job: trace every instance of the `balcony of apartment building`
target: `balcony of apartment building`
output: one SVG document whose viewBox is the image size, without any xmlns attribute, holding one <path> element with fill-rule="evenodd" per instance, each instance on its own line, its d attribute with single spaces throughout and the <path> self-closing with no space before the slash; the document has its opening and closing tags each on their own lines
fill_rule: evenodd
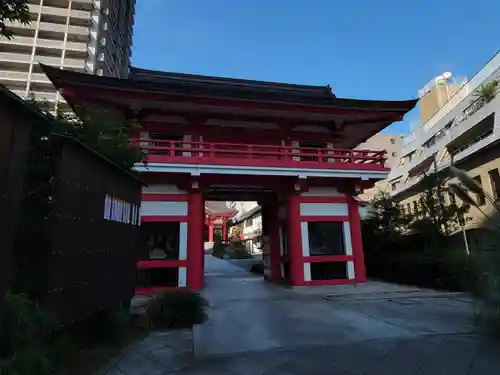
<svg viewBox="0 0 500 375">
<path fill-rule="evenodd" d="M 67 41 L 74 42 L 88 42 L 89 38 L 89 31 L 88 26 L 83 26 L 73 25 L 71 22 L 68 26 L 65 21 L 62 23 L 55 23 L 44 19 L 45 15 L 38 24 L 37 19 L 32 19 L 30 24 L 26 25 L 15 22 L 6 21 L 6 26 L 12 30 L 16 36 L 21 36 L 33 38 L 37 33 L 37 39 L 60 40 L 64 40 L 65 33 L 67 36 Z"/>
<path fill-rule="evenodd" d="M 78 71 L 84 71 L 85 65 L 85 60 L 76 58 L 66 58 L 62 59 L 61 55 L 51 56 L 45 56 L 37 54 L 33 56 L 28 54 L 9 52 L 0 52 L 0 67 L 7 66 L 13 67 L 16 66 L 20 69 L 17 70 L 22 70 L 22 65 L 26 65 L 40 63 L 52 66 L 58 66 L 62 65 L 66 68 Z"/>
<path fill-rule="evenodd" d="M 60 54 L 63 49 L 66 49 L 66 53 L 70 53 L 76 56 L 86 56 L 87 52 L 87 43 L 83 42 L 67 42 L 65 43 L 63 39 L 59 40 L 37 38 L 36 49 L 43 52 L 54 53 L 58 52 Z M 27 53 L 31 53 L 33 46 L 33 37 L 17 36 L 12 39 L 0 39 L 0 45 L 5 47 L 2 49 L 7 49 L 10 51 L 15 51 Z"/>
<path fill-rule="evenodd" d="M 77 10 L 92 11 L 94 8 L 94 0 L 72 0 L 72 9 Z M 46 6 L 61 8 L 68 8 L 68 0 L 43 0 L 43 5 Z M 28 4 L 33 5 L 40 5 L 41 1 L 39 0 L 27 0 Z"/>
<path fill-rule="evenodd" d="M 50 6 L 51 1 L 45 1 L 42 7 L 38 4 L 28 4 L 30 13 L 36 15 L 40 12 L 40 8 L 42 8 L 42 12 L 41 19 L 45 22 L 60 24 L 66 24 L 69 15 L 69 21 L 70 25 L 83 26 L 88 26 L 91 22 L 91 10 L 81 10 L 72 8 L 68 9 L 69 2 L 66 1 L 65 6 Z"/>
<path fill-rule="evenodd" d="M 134 140 L 147 154 L 147 167 L 139 167 L 143 170 L 174 172 L 191 172 L 195 169 L 201 170 L 205 173 L 246 174 L 253 175 L 272 174 L 277 175 L 295 175 L 302 172 L 306 175 L 321 177 L 343 177 L 378 176 L 383 179 L 387 173 L 385 151 L 364 150 L 356 149 L 341 149 L 330 147 L 326 144 L 304 144 L 285 146 L 258 144 L 188 141 L 185 136 L 179 136 L 178 139 L 142 138 Z"/>
<path fill-rule="evenodd" d="M 500 109 L 500 97 L 483 106 L 454 129 L 453 136 L 446 147 L 453 161 L 456 162 L 463 159 L 500 138 L 500 133 L 498 129 L 498 117 L 494 110 Z"/>
</svg>

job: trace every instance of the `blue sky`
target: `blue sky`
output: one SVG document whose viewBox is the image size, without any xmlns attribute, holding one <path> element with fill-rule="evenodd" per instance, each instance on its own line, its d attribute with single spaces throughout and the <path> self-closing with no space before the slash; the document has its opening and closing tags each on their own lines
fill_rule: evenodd
<svg viewBox="0 0 500 375">
<path fill-rule="evenodd" d="M 349 0 L 137 0 L 132 64 L 138 67 L 157 70 L 315 85 L 331 85 L 337 96 L 353 98 L 399 100 L 414 98 L 419 90 L 433 77 L 447 71 L 453 72 L 455 76 L 471 76 L 485 64 L 500 48 L 500 0 Z M 404 122 L 393 125 L 385 131 L 407 132 L 411 121 L 418 117 L 414 110 Z"/>
</svg>

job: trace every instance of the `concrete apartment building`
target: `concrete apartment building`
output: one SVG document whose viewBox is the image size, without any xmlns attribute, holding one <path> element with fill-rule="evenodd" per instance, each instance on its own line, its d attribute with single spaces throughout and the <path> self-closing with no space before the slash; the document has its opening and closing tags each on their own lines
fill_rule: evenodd
<svg viewBox="0 0 500 375">
<path fill-rule="evenodd" d="M 452 164 L 464 170 L 480 184 L 484 190 L 496 199 L 500 198 L 500 93 L 491 101 L 484 100 L 478 93 L 480 86 L 500 79 L 500 53 L 498 53 L 478 72 L 467 83 L 459 83 L 447 80 L 429 89 L 428 93 L 421 99 L 421 112 L 422 120 L 421 125 L 405 138 L 399 165 L 391 170 L 389 177 L 392 195 L 402 202 L 407 212 L 415 212 L 418 197 L 422 188 L 419 183 L 425 173 L 444 172 Z M 488 237 L 487 227 L 491 224 L 477 208 L 472 207 L 467 216 L 466 228 L 469 238 L 469 246 L 480 248 L 487 245 Z M 495 216 L 493 208 L 481 195 L 476 200 L 487 214 Z M 458 201 L 457 197 L 447 196 L 448 202 Z M 442 105 L 443 97 L 448 99 Z"/>
<path fill-rule="evenodd" d="M 134 20 L 135 0 L 28 0 L 32 24 L 6 23 L 14 33 L 13 39 L 0 38 L 0 83 L 21 97 L 26 98 L 32 92 L 38 100 L 48 101 L 53 108 L 61 102 L 60 108 L 65 109 L 66 105 L 40 68 L 38 63 L 75 71 L 105 76 L 126 77 L 129 72 L 132 41 L 132 32 Z"/>
<path fill-rule="evenodd" d="M 388 167 L 393 168 L 397 166 L 401 157 L 401 151 L 403 147 L 403 140 L 404 136 L 401 134 L 377 134 L 355 148 L 360 149 L 378 149 L 387 151 L 386 157 L 387 157 L 386 163 Z M 391 193 L 390 185 L 387 179 L 376 182 L 373 188 L 366 190 L 362 194 L 358 196 L 359 199 L 365 201 L 370 201 L 380 192 L 384 192 Z"/>
</svg>

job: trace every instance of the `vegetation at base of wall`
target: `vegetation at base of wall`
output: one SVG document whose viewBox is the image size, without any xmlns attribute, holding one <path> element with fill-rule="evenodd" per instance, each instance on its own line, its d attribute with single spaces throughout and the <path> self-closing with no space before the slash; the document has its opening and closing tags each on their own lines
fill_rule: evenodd
<svg viewBox="0 0 500 375">
<path fill-rule="evenodd" d="M 482 306 L 477 315 L 478 322 L 484 326 L 492 336 L 500 337 L 500 225 L 498 222 L 498 215 L 500 215 L 500 206 L 495 198 L 488 193 L 471 177 L 466 172 L 452 166 L 450 169 L 452 174 L 458 179 L 459 183 L 454 183 L 450 184 L 454 192 L 465 202 L 476 207 L 484 216 L 487 225 L 491 227 L 495 240 L 492 245 L 474 255 L 477 276 L 473 291 L 475 296 L 483 302 Z M 496 217 L 486 213 L 471 195 L 481 196 L 490 203 L 495 213 Z M 494 86 L 497 87 L 498 81 Z"/>
<path fill-rule="evenodd" d="M 48 314 L 25 295 L 8 293 L 0 308 L 0 375 L 35 375 L 55 374 L 70 368 L 86 351 L 103 344 L 112 345 L 122 342 L 132 326 L 128 312 L 121 308 L 111 309 L 76 323 L 62 327 L 57 323 L 56 319 Z M 75 373 L 72 369 L 68 373 Z"/>
<path fill-rule="evenodd" d="M 244 243 L 239 238 L 236 240 L 231 242 L 231 244 L 229 248 L 229 254 L 230 258 L 235 259 L 244 259 L 251 258 L 251 255 L 247 249 Z"/>
<path fill-rule="evenodd" d="M 190 328 L 194 325 L 202 324 L 207 318 L 206 310 L 207 302 L 200 294 L 185 290 L 173 290 L 159 294 L 150 300 L 147 306 L 146 311 L 147 320 L 151 328 L 177 329 Z"/>
<path fill-rule="evenodd" d="M 19 22 L 24 25 L 30 25 L 30 17 L 29 8 L 26 0 L 0 0 L 0 38 L 4 37 L 8 39 L 12 39 L 13 35 L 12 30 L 9 29 L 5 24 L 6 21 L 15 22 Z"/>
<path fill-rule="evenodd" d="M 419 197 L 417 215 L 409 215 L 398 202 L 385 195 L 378 196 L 374 199 L 372 216 L 362 222 L 366 267 L 369 276 L 395 282 L 417 285 L 423 287 L 439 288 L 456 291 L 470 291 L 482 305 L 477 314 L 477 322 L 484 326 L 490 334 L 500 337 L 500 224 L 477 203 L 476 196 L 483 196 L 491 205 L 496 212 L 496 216 L 500 215 L 500 207 L 495 199 L 491 196 L 465 172 L 452 166 L 449 170 L 452 176 L 458 179 L 459 183 L 448 183 L 443 175 L 436 175 L 426 179 L 424 193 Z M 464 241 L 462 245 L 453 240 L 453 234 L 461 235 L 466 223 L 465 215 L 470 206 L 475 206 L 485 217 L 486 230 L 493 240 L 490 247 L 471 251 Z M 455 204 L 445 204 L 444 196 L 451 192 L 463 202 L 460 207 Z"/>
<path fill-rule="evenodd" d="M 420 286 L 458 291 L 471 289 L 471 281 L 476 275 L 470 259 L 463 248 L 456 248 L 455 242 L 451 240 L 451 234 L 458 230 L 464 223 L 464 216 L 470 206 L 445 203 L 449 191 L 444 174 L 432 174 L 423 178 L 421 182 L 423 190 L 412 213 L 407 212 L 401 204 L 384 193 L 377 195 L 372 203 L 371 215 L 362 224 L 365 259 L 368 276 L 395 282 Z"/>
</svg>

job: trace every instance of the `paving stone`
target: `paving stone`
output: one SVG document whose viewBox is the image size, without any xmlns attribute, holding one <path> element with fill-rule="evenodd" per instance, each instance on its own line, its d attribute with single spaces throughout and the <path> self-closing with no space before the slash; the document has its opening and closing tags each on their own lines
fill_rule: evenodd
<svg viewBox="0 0 500 375">
<path fill-rule="evenodd" d="M 167 346 L 166 346 L 147 353 L 146 356 L 150 359 L 157 363 L 161 364 L 162 366 L 171 370 L 178 370 L 186 368 L 190 366 L 194 362 L 194 358 L 192 353 L 182 353 L 178 351 Z"/>
<path fill-rule="evenodd" d="M 263 354 L 242 356 L 235 358 L 231 358 L 224 364 L 224 368 L 229 370 L 236 375 L 261 375 L 270 373 L 270 372 L 286 362 L 289 357 L 289 355 L 285 353 L 274 353 L 264 353 Z"/>
<path fill-rule="evenodd" d="M 193 334 L 191 329 L 187 329 L 185 330 L 175 330 L 152 332 L 145 341 L 149 342 L 152 350 L 162 347 L 167 346 L 182 353 L 193 353 Z"/>
<path fill-rule="evenodd" d="M 467 375 L 496 375 L 500 374 L 500 342 L 496 341 L 488 340 L 483 340 L 469 369 Z"/>
<path fill-rule="evenodd" d="M 126 356 L 119 361 L 116 368 L 126 375 L 165 375 L 169 369 L 162 365 L 150 359 L 141 353 L 137 353 L 130 355 Z"/>
<path fill-rule="evenodd" d="M 117 368 L 112 368 L 102 374 L 104 375 L 126 375 L 125 373 L 121 371 Z"/>
<path fill-rule="evenodd" d="M 477 354 L 480 344 L 479 340 L 473 340 L 463 337 L 445 336 L 443 341 L 436 349 L 436 351 L 427 357 L 417 373 L 418 374 L 434 375 L 447 374 L 466 374 L 471 366 Z"/>
<path fill-rule="evenodd" d="M 392 351 L 382 358 L 376 363 L 366 369 L 361 373 L 368 375 L 403 375 L 416 374 L 429 357 L 435 354 L 438 347 L 443 343 L 443 336 L 429 336 L 418 337 L 403 341 Z M 359 357 L 360 362 L 364 361 L 363 356 Z"/>
</svg>

